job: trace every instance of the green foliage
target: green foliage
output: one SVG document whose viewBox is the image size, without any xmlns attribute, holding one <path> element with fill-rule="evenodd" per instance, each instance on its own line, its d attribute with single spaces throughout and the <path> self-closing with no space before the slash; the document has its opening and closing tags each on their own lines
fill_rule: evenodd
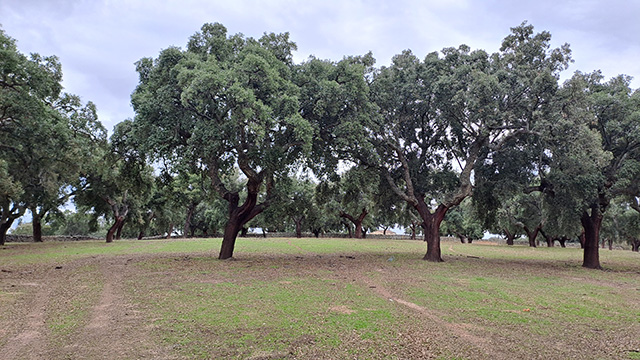
<svg viewBox="0 0 640 360">
<path fill-rule="evenodd" d="M 18 51 L 14 41 L 0 30 L 0 107 L 3 111 L 0 117 L 0 165 L 0 204 L 2 208 L 1 231 L 3 235 L 10 223 L 29 209 L 35 224 L 39 224 L 48 213 L 63 205 L 78 188 L 77 180 L 85 165 L 85 158 L 90 158 L 95 142 L 105 139 L 106 132 L 97 119 L 95 107 L 92 103 L 82 104 L 78 96 L 62 93 L 62 78 L 61 65 L 55 56 L 45 57 L 33 53 L 28 59 Z"/>
</svg>

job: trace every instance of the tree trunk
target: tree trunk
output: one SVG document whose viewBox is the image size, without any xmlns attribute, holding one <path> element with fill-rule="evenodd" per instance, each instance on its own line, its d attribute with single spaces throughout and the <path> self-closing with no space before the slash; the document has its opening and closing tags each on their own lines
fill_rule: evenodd
<svg viewBox="0 0 640 360">
<path fill-rule="evenodd" d="M 434 262 L 444 262 L 441 256 L 440 235 L 439 231 L 440 225 L 444 218 L 449 208 L 444 205 L 440 204 L 433 214 L 430 212 L 422 196 L 419 196 L 417 205 L 415 207 L 423 220 L 422 225 L 424 229 L 424 239 L 427 243 L 427 252 L 423 258 L 423 260 Z"/>
<path fill-rule="evenodd" d="M 504 231 L 506 238 L 506 244 L 510 246 L 514 245 L 514 243 L 515 233 L 512 233 L 507 229 L 502 230 Z"/>
<path fill-rule="evenodd" d="M 579 237 L 579 241 L 582 249 L 586 248 L 585 247 L 586 240 L 585 236 L 585 230 L 583 229 Z"/>
<path fill-rule="evenodd" d="M 232 258 L 235 244 L 238 234 L 244 225 L 264 210 L 267 205 L 265 203 L 257 204 L 258 193 L 261 181 L 250 178 L 247 183 L 247 197 L 242 205 L 238 207 L 239 199 L 239 194 L 236 192 L 230 192 L 224 195 L 229 204 L 229 219 L 225 227 L 219 258 L 222 260 Z"/>
<path fill-rule="evenodd" d="M 631 245 L 632 247 L 632 251 L 635 252 L 639 252 L 640 250 L 640 239 L 632 239 Z"/>
<path fill-rule="evenodd" d="M 106 242 L 108 243 L 112 243 L 114 239 L 114 235 L 115 235 L 117 230 L 120 229 L 125 217 L 123 216 L 119 216 L 114 223 L 110 228 L 107 233 L 106 238 Z"/>
<path fill-rule="evenodd" d="M 584 248 L 583 267 L 593 269 L 602 269 L 599 260 L 599 233 L 603 216 L 598 206 L 592 206 L 591 213 L 590 215 L 586 210 L 581 217 L 581 221 L 584 231 Z"/>
<path fill-rule="evenodd" d="M 468 241 L 465 240 L 467 239 L 464 235 L 460 233 L 456 233 L 456 235 L 459 239 L 462 244 L 464 244 Z"/>
<path fill-rule="evenodd" d="M 315 229 L 314 228 L 313 233 L 316 238 L 319 238 L 320 230 L 321 229 Z"/>
<path fill-rule="evenodd" d="M 539 231 L 541 228 L 539 224 L 538 226 L 532 230 L 531 230 L 526 226 L 523 227 L 523 228 L 527 234 L 530 248 L 531 247 L 537 247 L 536 239 Z"/>
<path fill-rule="evenodd" d="M 295 224 L 296 230 L 296 236 L 297 238 L 301 238 L 302 236 L 301 232 L 302 226 L 302 222 L 303 218 L 301 217 L 299 218 L 295 218 L 293 219 Z"/>
<path fill-rule="evenodd" d="M 124 226 L 126 217 L 123 217 L 123 219 L 118 226 L 116 232 L 115 238 L 116 240 L 120 240 L 121 238 L 122 230 Z"/>
<path fill-rule="evenodd" d="M 8 221 L 0 224 L 0 246 L 4 246 L 6 242 L 6 237 L 7 233 L 13 222 L 12 218 L 11 220 Z"/>
<path fill-rule="evenodd" d="M 609 250 L 613 250 L 613 238 L 608 238 L 610 239 L 607 239 L 608 244 L 608 248 Z"/>
<path fill-rule="evenodd" d="M 352 235 L 352 231 L 350 225 L 346 222 L 342 221 L 342 223 L 346 228 L 348 232 L 348 237 L 350 238 L 354 237 Z"/>
<path fill-rule="evenodd" d="M 42 242 L 42 227 L 41 218 L 40 213 L 39 215 L 36 209 L 36 211 L 32 210 L 32 218 L 33 238 L 34 242 Z"/>
<path fill-rule="evenodd" d="M 355 228 L 355 238 L 359 239 L 363 238 L 363 233 L 362 224 L 364 219 L 368 213 L 368 212 L 365 207 L 364 209 L 363 207 L 361 214 L 356 218 L 344 212 L 340 212 L 340 216 L 349 220 L 354 224 Z"/>
<path fill-rule="evenodd" d="M 562 248 L 566 248 L 566 242 L 567 238 L 566 237 L 562 237 L 557 239 L 560 244 Z"/>
<path fill-rule="evenodd" d="M 190 202 L 187 208 L 187 209 L 184 226 L 183 229 L 183 237 L 186 237 L 193 236 L 193 231 L 191 227 L 191 223 L 195 209 L 195 203 L 191 202 Z"/>
<path fill-rule="evenodd" d="M 174 224 L 172 222 L 169 226 L 169 227 L 166 237 L 167 239 L 171 238 L 171 234 L 172 234 L 174 228 Z"/>
</svg>

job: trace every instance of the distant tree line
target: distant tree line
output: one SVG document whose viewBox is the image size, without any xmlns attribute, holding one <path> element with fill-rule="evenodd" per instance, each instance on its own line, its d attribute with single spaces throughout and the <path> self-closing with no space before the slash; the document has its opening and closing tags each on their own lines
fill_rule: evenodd
<svg viewBox="0 0 640 360">
<path fill-rule="evenodd" d="M 22 55 L 11 38 L 0 31 L 0 244 L 14 221 L 27 212 L 31 213 L 34 239 L 41 242 L 43 222 L 52 233 L 96 232 L 103 223 L 107 243 L 121 237 L 222 235 L 221 259 L 232 258 L 237 237 L 252 227 L 268 231 L 291 231 L 318 234 L 342 231 L 359 238 L 376 229 L 400 226 L 413 236 L 420 233 L 428 245 L 424 260 L 441 262 L 440 235 L 456 236 L 465 243 L 482 237 L 485 232 L 504 234 L 509 245 L 522 234 L 536 247 L 541 237 L 550 246 L 578 239 L 584 249 L 583 267 L 600 269 L 599 241 L 629 243 L 636 252 L 640 244 L 640 92 L 630 88 L 631 77 L 622 75 L 606 81 L 599 72 L 577 73 L 560 85 L 560 74 L 572 61 L 568 44 L 552 49 L 548 32 L 537 33 L 527 22 L 513 28 L 495 54 L 462 46 L 443 49 L 420 58 L 408 50 L 394 56 L 389 66 L 375 67 L 374 55 L 348 56 L 339 61 L 311 58 L 297 65 L 291 58 L 296 45 L 287 34 L 265 34 L 260 39 L 228 34 L 226 27 L 218 23 L 205 25 L 189 39 L 185 48 L 168 47 L 155 58 L 144 58 L 135 63 L 140 82 L 130 97 L 136 116 L 116 125 L 110 138 L 97 118 L 95 106 L 61 90 L 62 68 L 56 56 Z M 63 210 L 72 201 L 76 211 Z"/>
</svg>

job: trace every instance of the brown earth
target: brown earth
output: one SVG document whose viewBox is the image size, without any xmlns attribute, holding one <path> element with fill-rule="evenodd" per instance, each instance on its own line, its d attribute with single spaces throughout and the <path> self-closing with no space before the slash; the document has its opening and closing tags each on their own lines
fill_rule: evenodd
<svg viewBox="0 0 640 360">
<path fill-rule="evenodd" d="M 7 360 L 16 359 L 179 359 L 179 353 L 159 338 L 151 314 L 133 299 L 125 284 L 132 284 L 146 270 L 134 264 L 152 259 L 162 258 L 180 260 L 180 266 L 189 266 L 190 258 L 183 255 L 162 254 L 158 255 L 97 256 L 85 258 L 60 265 L 37 265 L 26 267 L 0 268 L 0 298 L 3 308 L 0 312 L 0 358 Z M 257 277 L 272 278 L 278 272 L 287 272 L 288 276 L 316 274 L 320 270 L 330 270 L 333 277 L 355 282 L 378 296 L 398 305 L 398 309 L 416 325 L 403 329 L 401 349 L 390 349 L 384 358 L 414 359 L 451 358 L 446 354 L 455 354 L 466 359 L 518 359 L 541 358 L 550 359 L 573 358 L 588 359 L 603 352 L 601 346 L 616 347 L 611 341 L 630 341 L 634 334 L 621 334 L 618 338 L 608 337 L 606 345 L 593 341 L 593 349 L 565 350 L 563 343 L 541 345 L 539 350 L 513 352 L 519 345 L 485 329 L 481 324 L 455 323 L 437 311 L 408 301 L 393 285 L 400 281 L 409 281 L 391 265 L 373 268 L 371 258 L 366 255 L 344 256 L 307 253 L 301 256 L 284 255 L 280 256 L 258 255 L 235 261 L 233 266 L 248 267 L 263 263 L 280 265 L 272 268 L 258 266 Z M 298 358 L 293 350 L 287 353 L 265 354 L 253 358 L 257 359 Z M 169 284 L 179 282 L 180 278 L 172 278 L 172 272 L 163 272 L 157 281 Z M 353 310 L 342 304 L 329 305 L 329 311 L 350 314 Z M 331 358 L 331 354 L 315 354 L 311 351 L 303 354 L 317 358 Z M 615 354 L 601 358 L 616 358 Z M 373 271 L 377 276 L 369 276 Z"/>
</svg>

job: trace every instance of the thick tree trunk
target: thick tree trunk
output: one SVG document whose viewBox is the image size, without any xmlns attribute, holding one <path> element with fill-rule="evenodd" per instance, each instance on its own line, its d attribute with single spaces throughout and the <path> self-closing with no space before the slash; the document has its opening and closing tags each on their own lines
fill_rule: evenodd
<svg viewBox="0 0 640 360">
<path fill-rule="evenodd" d="M 640 239 L 632 239 L 631 245 L 632 247 L 632 251 L 635 252 L 639 252 L 640 250 Z"/>
<path fill-rule="evenodd" d="M 296 236 L 297 238 L 301 238 L 302 236 L 302 222 L 303 218 L 299 217 L 301 218 L 295 218 L 293 219 L 296 227 Z"/>
<path fill-rule="evenodd" d="M 579 239 L 580 244 L 582 249 L 586 248 L 585 247 L 586 240 L 585 235 L 586 237 L 585 230 L 583 229 L 578 239 Z"/>
<path fill-rule="evenodd" d="M 37 213 L 37 211 L 32 211 L 32 220 L 33 238 L 34 242 L 42 242 L 42 227 L 41 218 L 40 214 Z"/>
<path fill-rule="evenodd" d="M 122 230 L 124 226 L 125 222 L 125 218 L 123 216 L 123 219 L 118 226 L 116 232 L 115 238 L 116 240 L 120 240 L 121 238 Z"/>
<path fill-rule="evenodd" d="M 232 258 L 236 239 L 241 227 L 240 222 L 240 217 L 236 214 L 231 214 L 231 215 L 225 227 L 225 230 L 223 235 L 223 239 L 219 256 L 219 259 L 225 259 Z"/>
<path fill-rule="evenodd" d="M 599 233 L 603 216 L 598 206 L 593 206 L 589 215 L 586 210 L 581 217 L 581 221 L 584 231 L 584 248 L 583 267 L 593 269 L 602 269 L 599 260 Z"/>
<path fill-rule="evenodd" d="M 368 211 L 364 208 L 363 207 L 361 214 L 356 219 L 355 217 L 344 212 L 340 212 L 340 216 L 349 220 L 353 223 L 355 228 L 355 232 L 354 237 L 358 239 L 364 238 L 363 237 L 363 233 L 362 224 L 364 219 L 368 213 Z"/>
<path fill-rule="evenodd" d="M 504 231 L 506 238 L 506 244 L 510 246 L 514 245 L 514 243 L 515 233 L 512 233 L 507 229 L 502 230 Z"/>
<path fill-rule="evenodd" d="M 236 192 L 230 192 L 225 195 L 225 199 L 229 204 L 229 219 L 225 227 L 219 258 L 222 260 L 232 258 L 236 240 L 239 232 L 243 229 L 244 225 L 265 209 L 265 203 L 257 204 L 258 192 L 262 180 L 249 179 L 247 185 L 247 197 L 242 205 L 238 207 L 239 199 L 239 194 Z"/>
<path fill-rule="evenodd" d="M 314 236 L 317 238 L 319 238 L 320 230 L 318 229 L 314 229 L 313 232 Z"/>
<path fill-rule="evenodd" d="M 545 240 L 546 242 L 548 247 L 554 247 L 554 243 L 555 239 L 551 236 L 545 233 L 541 227 L 540 232 L 540 233 Z"/>
<path fill-rule="evenodd" d="M 537 227 L 532 230 L 531 230 L 526 226 L 523 227 L 523 228 L 527 234 L 528 238 L 529 246 L 532 247 L 537 247 L 537 244 L 536 239 L 541 227 L 539 226 L 535 226 Z"/>
<path fill-rule="evenodd" d="M 439 205 L 435 212 L 431 213 L 428 208 L 422 197 L 419 197 L 418 203 L 415 207 L 423 220 L 422 225 L 424 229 L 424 241 L 427 242 L 427 252 L 423 258 L 423 260 L 434 262 L 444 262 L 441 256 L 440 235 L 439 231 L 440 225 L 444 218 L 449 208 L 444 205 Z"/>
<path fill-rule="evenodd" d="M 0 246 L 1 246 L 5 245 L 6 241 L 6 237 L 7 233 L 13 222 L 13 220 L 10 220 L 6 222 L 0 224 Z"/>
<path fill-rule="evenodd" d="M 112 243 L 114 239 L 114 235 L 115 235 L 117 230 L 122 228 L 121 227 L 121 226 L 124 221 L 125 217 L 123 216 L 119 216 L 114 223 L 110 228 L 107 233 L 106 238 L 106 242 L 108 243 Z"/>
</svg>

